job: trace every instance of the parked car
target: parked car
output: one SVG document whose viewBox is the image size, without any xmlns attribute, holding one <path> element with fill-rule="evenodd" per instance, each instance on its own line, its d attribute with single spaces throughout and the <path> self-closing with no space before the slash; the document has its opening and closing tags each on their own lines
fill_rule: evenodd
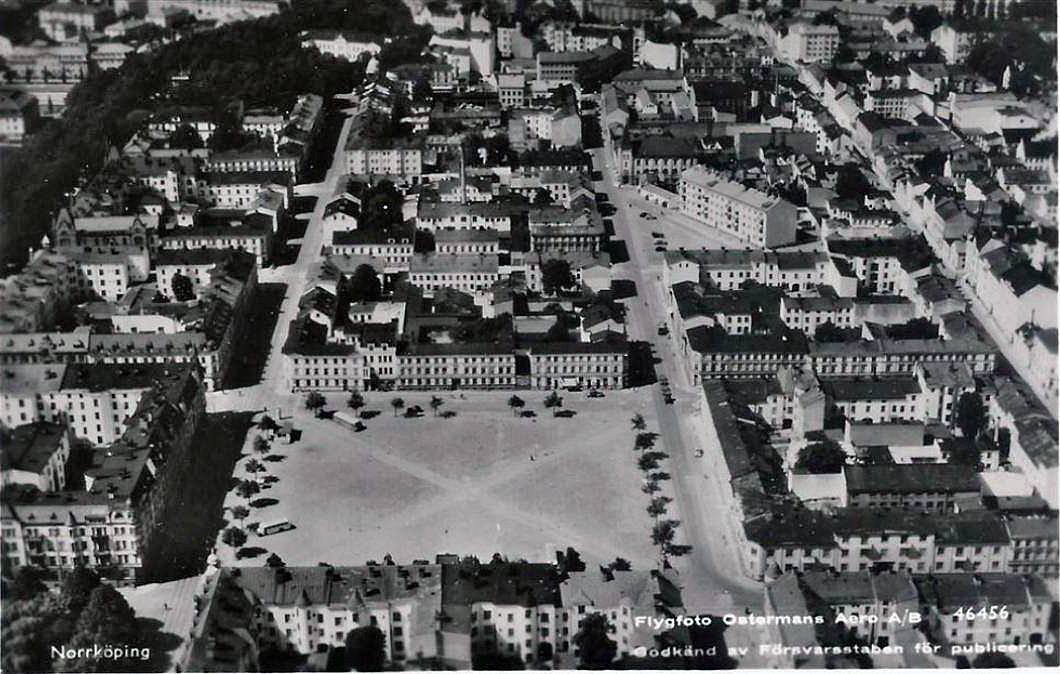
<svg viewBox="0 0 1060 674">
<path fill-rule="evenodd" d="M 606 395 L 601 391 L 597 389 L 593 389 L 588 392 L 588 398 L 602 398 Z"/>
<path fill-rule="evenodd" d="M 665 336 L 669 334 L 669 330 L 667 326 L 664 324 L 658 327 L 658 335 L 663 336 Z"/>
<path fill-rule="evenodd" d="M 662 245 L 656 245 L 654 249 L 655 249 L 656 252 L 666 252 L 667 248 L 666 246 Z"/>
<path fill-rule="evenodd" d="M 662 233 L 656 231 L 652 231 L 651 233 L 652 237 L 656 238 L 657 239 L 664 239 L 665 235 Z"/>
</svg>

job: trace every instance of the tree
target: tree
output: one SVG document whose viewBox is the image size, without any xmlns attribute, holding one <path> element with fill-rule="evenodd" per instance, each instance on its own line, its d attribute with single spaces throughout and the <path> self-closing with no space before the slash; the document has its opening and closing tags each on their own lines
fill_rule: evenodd
<svg viewBox="0 0 1060 674">
<path fill-rule="evenodd" d="M 246 462 L 245 469 L 248 473 L 254 473 L 263 472 L 267 469 L 264 464 L 255 458 L 251 458 Z"/>
<path fill-rule="evenodd" d="M 849 163 L 840 167 L 837 173 L 835 186 L 835 190 L 840 199 L 861 199 L 865 193 L 871 190 L 871 186 L 864 174 L 856 163 Z"/>
<path fill-rule="evenodd" d="M 668 504 L 673 500 L 666 496 L 659 496 L 654 498 L 653 498 L 647 509 L 648 514 L 654 517 L 658 517 L 666 513 Z"/>
<path fill-rule="evenodd" d="M 271 553 L 268 557 L 265 562 L 265 566 L 272 568 L 277 568 L 284 567 L 287 565 L 285 563 L 279 555 L 275 553 Z"/>
<path fill-rule="evenodd" d="M 508 400 L 508 406 L 513 410 L 513 416 L 517 414 L 519 410 L 525 406 L 525 401 L 516 395 L 512 395 Z"/>
<path fill-rule="evenodd" d="M 841 472 L 846 460 L 846 454 L 839 444 L 830 440 L 826 440 L 809 444 L 802 448 L 799 452 L 795 467 L 796 471 L 813 474 L 829 474 Z"/>
<path fill-rule="evenodd" d="M 611 570 L 616 571 L 628 571 L 632 570 L 632 565 L 626 558 L 617 557 L 609 566 Z"/>
<path fill-rule="evenodd" d="M 642 432 L 637 434 L 634 446 L 635 450 L 644 450 L 651 449 L 654 445 L 657 434 L 650 432 Z"/>
<path fill-rule="evenodd" d="M 690 553 L 692 549 L 692 546 L 683 544 L 675 544 L 669 543 L 664 546 L 664 551 L 666 555 L 674 557 L 682 556 Z"/>
<path fill-rule="evenodd" d="M 545 338 L 548 342 L 557 343 L 571 342 L 571 334 L 563 315 L 557 315 L 555 323 L 548 328 Z"/>
<path fill-rule="evenodd" d="M 631 420 L 631 425 L 634 430 L 642 431 L 646 429 L 646 423 L 644 417 L 638 412 Z"/>
<path fill-rule="evenodd" d="M 642 454 L 638 459 L 638 467 L 641 471 L 648 472 L 658 467 L 658 460 L 648 454 Z"/>
<path fill-rule="evenodd" d="M 395 397 L 390 401 L 390 405 L 391 405 L 394 411 L 394 416 L 396 417 L 401 409 L 405 407 L 405 403 L 403 399 L 399 397 Z"/>
<path fill-rule="evenodd" d="M 250 509 L 243 505 L 235 505 L 230 508 L 230 513 L 234 519 L 240 522 L 240 526 L 242 527 L 244 520 L 250 515 Z"/>
<path fill-rule="evenodd" d="M 305 408 L 311 410 L 317 410 L 324 407 L 326 404 L 326 399 L 320 392 L 312 391 L 307 394 L 305 401 Z"/>
<path fill-rule="evenodd" d="M 680 523 L 676 520 L 663 520 L 656 522 L 653 526 L 651 537 L 653 544 L 661 547 L 672 543 L 678 527 Z"/>
<path fill-rule="evenodd" d="M 641 488 L 642 492 L 647 494 L 652 495 L 660 491 L 662 489 L 657 482 L 648 480 Z"/>
<path fill-rule="evenodd" d="M 236 488 L 237 494 L 246 499 L 247 499 L 260 492 L 260 487 L 256 481 L 248 479 L 245 479 L 238 483 Z"/>
<path fill-rule="evenodd" d="M 382 632 L 378 627 L 369 625 L 355 628 L 348 633 L 345 640 L 347 663 L 350 669 L 362 672 L 375 672 L 382 671 L 385 660 L 385 638 Z"/>
<path fill-rule="evenodd" d="M 93 590 L 85 607 L 77 620 L 73 635 L 67 645 L 71 650 L 86 649 L 87 657 L 60 660 L 58 664 L 63 671 L 76 672 L 108 672 L 141 671 L 144 664 L 138 657 L 134 660 L 98 658 L 92 655 L 95 646 L 101 644 L 139 644 L 140 634 L 134 612 L 120 593 L 110 585 L 101 585 Z"/>
<path fill-rule="evenodd" d="M 925 39 L 929 39 L 932 32 L 936 28 L 942 24 L 943 20 L 938 8 L 931 5 L 921 7 L 914 6 L 909 9 L 908 16 L 914 25 L 915 32 Z"/>
<path fill-rule="evenodd" d="M 817 326 L 814 333 L 814 339 L 818 342 L 839 342 L 846 341 L 846 337 L 847 333 L 829 320 Z"/>
<path fill-rule="evenodd" d="M 253 444 L 253 448 L 255 452 L 263 456 L 269 453 L 270 449 L 270 443 L 260 436 L 256 436 Z"/>
<path fill-rule="evenodd" d="M 382 296 L 382 285 L 376 270 L 368 264 L 361 264 L 355 270 L 343 288 L 347 299 L 352 302 L 370 302 L 379 301 Z"/>
<path fill-rule="evenodd" d="M 1003 653 L 981 653 L 973 659 L 971 664 L 972 668 L 996 669 L 997 668 L 1015 668 L 1016 664 L 1009 656 Z"/>
<path fill-rule="evenodd" d="M 573 546 L 568 546 L 564 553 L 557 553 L 562 570 L 567 573 L 576 572 L 583 572 L 586 568 L 586 564 L 582 559 L 580 554 Z"/>
<path fill-rule="evenodd" d="M 267 431 L 274 430 L 278 429 L 278 424 L 268 415 L 263 415 L 259 421 L 257 425 L 259 430 L 263 431 Z"/>
<path fill-rule="evenodd" d="M 222 541 L 226 544 L 234 548 L 242 547 L 247 542 L 247 535 L 242 529 L 235 527 L 229 527 L 222 533 Z"/>
<path fill-rule="evenodd" d="M 562 397 L 558 395 L 557 391 L 552 391 L 546 398 L 544 402 L 545 407 L 548 408 L 562 407 L 563 401 Z"/>
<path fill-rule="evenodd" d="M 589 669 L 609 669 L 617 652 L 617 645 L 609 636 L 610 626 L 605 616 L 599 613 L 593 613 L 586 616 L 579 631 L 573 639 L 579 650 L 579 656 L 582 668 Z"/>
<path fill-rule="evenodd" d="M 179 126 L 169 137 L 169 146 L 176 148 L 189 149 L 187 150 L 202 148 L 204 144 L 200 135 L 190 124 L 184 123 Z"/>
<path fill-rule="evenodd" d="M 986 410 L 981 397 L 975 392 L 964 392 L 958 400 L 954 412 L 954 421 L 964 437 L 974 440 L 986 426 L 987 416 Z"/>
<path fill-rule="evenodd" d="M 64 578 L 60 595 L 62 604 L 71 615 L 77 617 L 88 603 L 92 592 L 100 585 L 100 577 L 95 571 L 78 565 Z"/>
<path fill-rule="evenodd" d="M 415 232 L 413 253 L 431 253 L 436 251 L 436 239 L 434 235 L 431 231 L 424 229 L 419 229 Z"/>
<path fill-rule="evenodd" d="M 542 264 L 541 269 L 542 283 L 544 290 L 547 294 L 556 294 L 557 292 L 574 286 L 576 281 L 572 273 L 570 264 L 567 260 L 555 259 L 548 259 Z"/>
<path fill-rule="evenodd" d="M 663 470 L 659 472 L 651 473 L 649 477 L 652 480 L 661 482 L 662 481 L 666 481 L 671 479 L 671 475 Z"/>
<path fill-rule="evenodd" d="M 536 206 L 543 206 L 552 204 L 553 199 L 550 191 L 544 188 L 535 188 L 532 203 Z"/>
<path fill-rule="evenodd" d="M 548 662 L 553 659 L 554 654 L 552 644 L 546 641 L 541 641 L 538 646 L 537 661 L 543 663 Z"/>
<path fill-rule="evenodd" d="M 0 664 L 5 672 L 43 672 L 52 671 L 51 646 L 67 642 L 73 627 L 73 621 L 58 597 L 46 592 L 32 599 L 17 601 L 5 601 L 3 619 L 0 635 L 3 645 Z"/>
<path fill-rule="evenodd" d="M 355 391 L 350 396 L 347 402 L 348 407 L 356 411 L 364 407 L 366 403 L 362 394 Z"/>
<path fill-rule="evenodd" d="M 433 412 L 434 416 L 437 416 L 439 410 L 444 404 L 445 401 L 441 398 L 437 396 L 432 396 L 429 405 Z"/>
<path fill-rule="evenodd" d="M 171 282 L 171 287 L 172 293 L 176 301 L 184 302 L 195 299 L 195 294 L 193 284 L 189 277 L 178 272 L 173 275 Z"/>
<path fill-rule="evenodd" d="M 31 599 L 47 591 L 47 588 L 43 582 L 41 573 L 38 569 L 28 566 L 23 566 L 17 570 L 8 588 L 6 599 L 10 601 L 18 601 Z"/>
</svg>

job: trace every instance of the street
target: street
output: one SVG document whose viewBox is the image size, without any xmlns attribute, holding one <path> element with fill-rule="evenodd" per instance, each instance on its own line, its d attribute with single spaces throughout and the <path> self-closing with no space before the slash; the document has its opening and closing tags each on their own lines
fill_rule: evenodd
<svg viewBox="0 0 1060 674">
<path fill-rule="evenodd" d="M 210 412 L 269 409 L 270 413 L 281 407 L 289 413 L 293 405 L 299 404 L 301 397 L 290 393 L 285 386 L 282 351 L 290 323 L 297 317 L 299 301 L 312 266 L 321 260 L 321 250 L 324 243 L 324 209 L 338 187 L 339 181 L 345 177 L 347 168 L 345 149 L 353 118 L 347 117 L 338 138 L 331 165 L 323 182 L 299 186 L 298 196 L 316 196 L 317 200 L 308 222 L 296 260 L 293 264 L 259 270 L 259 283 L 283 283 L 287 288 L 270 344 L 270 351 L 261 383 L 248 387 L 208 393 L 208 408 Z"/>
<path fill-rule="evenodd" d="M 593 153 L 594 169 L 602 172 L 603 180 L 596 183 L 595 189 L 606 194 L 617 210 L 614 216 L 616 236 L 626 240 L 631 261 L 616 266 L 615 276 L 632 279 L 638 287 L 638 296 L 630 300 L 627 324 L 630 338 L 654 343 L 661 362 L 657 367 L 661 375 L 670 379 L 677 402 L 673 405 L 666 404 L 657 386 L 653 392 L 662 437 L 672 462 L 676 495 L 675 502 L 683 520 L 678 535 L 693 548 L 691 554 L 672 562 L 682 575 L 684 601 L 689 613 L 721 613 L 758 607 L 762 601 L 761 585 L 743 576 L 733 547 L 722 523 L 728 508 L 716 482 L 705 475 L 707 459 L 694 457 L 695 448 L 700 446 L 705 452 L 720 451 L 718 447 L 708 446 L 695 419 L 703 414 L 702 392 L 693 383 L 683 358 L 679 357 L 681 336 L 674 330 L 665 298 L 667 291 L 660 277 L 662 255 L 655 253 L 655 260 L 646 259 L 646 250 L 640 240 L 646 234 L 634 230 L 632 224 L 637 216 L 637 206 L 629 207 L 631 190 L 615 187 L 614 173 L 601 149 Z M 664 322 L 670 326 L 669 336 L 659 337 L 656 325 Z"/>
</svg>

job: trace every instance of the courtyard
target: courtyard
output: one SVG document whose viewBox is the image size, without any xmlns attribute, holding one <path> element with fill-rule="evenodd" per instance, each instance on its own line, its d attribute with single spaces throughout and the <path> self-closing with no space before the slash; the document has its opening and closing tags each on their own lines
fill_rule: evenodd
<svg viewBox="0 0 1060 674">
<path fill-rule="evenodd" d="M 366 408 L 379 413 L 364 422 L 368 429 L 358 433 L 332 419 L 318 419 L 302 408 L 289 420 L 302 435 L 292 444 L 276 438 L 267 456 L 254 455 L 267 469 L 256 474 L 264 488 L 248 499 L 230 491 L 225 506 L 248 505 L 250 513 L 243 525 L 286 519 L 296 528 L 264 537 L 250 532 L 242 558 L 236 560 L 235 549 L 218 541 L 218 553 L 226 564 L 259 566 L 273 552 L 289 565 L 357 564 L 391 555 L 397 563 L 434 558 L 437 553 L 472 554 L 486 560 L 496 551 L 511 559 L 553 562 L 555 550 L 574 547 L 588 564 L 606 562 L 622 556 L 641 569 L 655 564 L 656 554 L 650 543 L 651 520 L 636 463 L 630 418 L 639 412 L 655 427 L 654 408 L 645 389 L 608 392 L 605 398 L 588 398 L 584 392 L 562 392 L 564 409 L 576 412 L 571 418 L 556 417 L 544 405 L 544 391 L 516 391 L 536 417 L 516 416 L 507 403 L 513 392 L 411 392 L 366 394 Z M 420 418 L 397 417 L 389 402 L 396 396 L 425 410 Z M 345 396 L 330 394 L 327 409 L 349 412 Z M 242 479 L 251 454 L 253 430 L 235 475 Z M 445 400 L 436 417 L 428 405 L 433 394 Z"/>
</svg>

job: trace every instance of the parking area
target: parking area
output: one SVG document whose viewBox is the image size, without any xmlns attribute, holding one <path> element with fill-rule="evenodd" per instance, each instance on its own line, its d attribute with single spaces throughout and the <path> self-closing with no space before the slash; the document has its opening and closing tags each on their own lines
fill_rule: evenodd
<svg viewBox="0 0 1060 674">
<path fill-rule="evenodd" d="M 218 550 L 226 564 L 259 566 L 273 552 L 289 564 L 360 563 L 390 554 L 395 560 L 432 559 L 439 553 L 474 554 L 487 559 L 495 552 L 532 561 L 552 561 L 555 550 L 574 546 L 588 562 L 608 562 L 621 555 L 641 568 L 653 563 L 655 554 L 648 535 L 651 525 L 632 446 L 634 435 L 628 419 L 639 412 L 653 424 L 654 415 L 648 388 L 609 392 L 602 398 L 589 398 L 585 392 L 563 392 L 563 408 L 576 414 L 560 419 L 544 406 L 545 392 L 515 391 L 525 404 L 516 415 L 508 403 L 513 392 L 437 392 L 444 402 L 435 416 L 429 405 L 432 393 L 368 394 L 366 409 L 379 414 L 363 421 L 367 429 L 358 433 L 332 419 L 319 419 L 300 409 L 291 420 L 302 436 L 290 445 L 275 440 L 267 457 L 256 456 L 266 471 L 253 474 L 265 487 L 249 499 L 230 492 L 226 506 L 247 505 L 251 512 L 245 525 L 288 519 L 295 529 L 267 536 L 250 535 L 246 545 L 251 555 L 237 560 L 234 548 L 219 542 Z M 419 418 L 407 418 L 389 404 L 399 394 L 407 405 L 418 405 L 425 411 Z M 332 395 L 328 407 L 347 412 L 344 398 Z M 246 477 L 246 457 L 237 468 L 236 477 Z"/>
</svg>

